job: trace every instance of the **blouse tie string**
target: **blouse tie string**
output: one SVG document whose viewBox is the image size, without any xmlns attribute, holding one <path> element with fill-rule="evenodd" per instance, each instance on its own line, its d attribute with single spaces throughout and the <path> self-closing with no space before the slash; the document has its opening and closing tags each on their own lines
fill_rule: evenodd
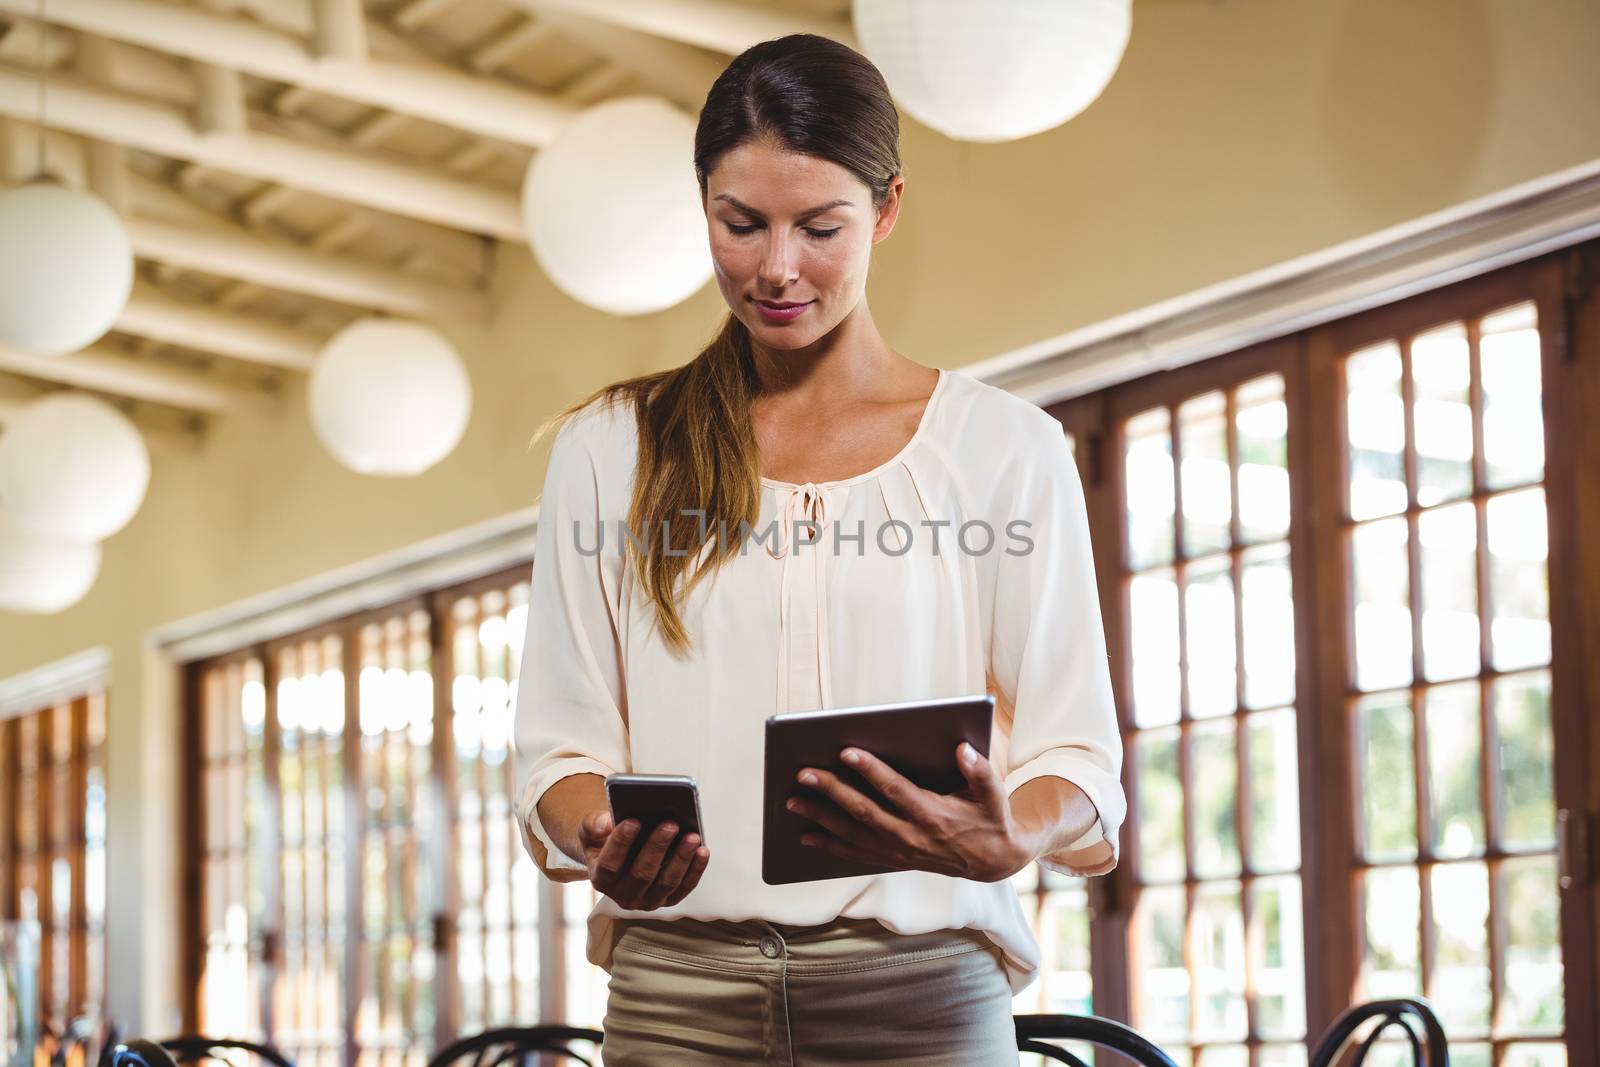
<svg viewBox="0 0 1600 1067">
<path fill-rule="evenodd" d="M 766 548 L 772 558 L 783 560 L 780 576 L 780 634 L 778 664 L 778 690 L 782 711 L 832 707 L 828 646 L 827 566 L 824 548 L 833 542 L 824 536 L 830 525 L 829 490 L 809 482 L 789 488 L 781 509 L 781 526 L 776 546 Z M 802 585 L 797 595 L 792 595 L 794 582 L 810 580 L 809 594 Z M 809 569 L 811 573 L 796 579 L 793 571 Z M 802 530 L 809 536 L 803 542 L 795 537 Z"/>
</svg>

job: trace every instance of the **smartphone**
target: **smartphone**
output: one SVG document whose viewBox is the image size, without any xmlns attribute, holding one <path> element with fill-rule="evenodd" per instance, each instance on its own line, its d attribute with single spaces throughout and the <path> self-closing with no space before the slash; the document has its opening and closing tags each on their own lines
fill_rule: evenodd
<svg viewBox="0 0 1600 1067">
<path fill-rule="evenodd" d="M 640 821 L 641 830 L 627 860 L 630 865 L 634 857 L 657 826 L 669 820 L 679 827 L 678 839 L 689 833 L 699 833 L 703 839 L 697 784 L 692 777 L 680 775 L 635 774 L 613 774 L 606 777 L 606 789 L 614 826 L 630 818 Z"/>
</svg>

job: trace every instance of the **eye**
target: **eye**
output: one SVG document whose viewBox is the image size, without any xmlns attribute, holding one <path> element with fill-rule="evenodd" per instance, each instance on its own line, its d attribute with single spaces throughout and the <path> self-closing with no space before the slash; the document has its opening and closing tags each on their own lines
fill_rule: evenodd
<svg viewBox="0 0 1600 1067">
<path fill-rule="evenodd" d="M 806 232 L 811 236 L 817 239 L 829 239 L 838 233 L 840 228 L 836 228 L 824 230 L 807 227 Z M 739 225 L 731 223 L 726 223 L 728 228 L 733 234 L 745 235 L 753 232 L 760 227 L 754 224 L 746 225 Z"/>
</svg>

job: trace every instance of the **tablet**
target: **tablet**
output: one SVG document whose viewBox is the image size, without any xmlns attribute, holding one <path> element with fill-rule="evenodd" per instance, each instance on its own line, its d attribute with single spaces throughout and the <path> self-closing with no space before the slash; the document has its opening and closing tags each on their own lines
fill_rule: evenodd
<svg viewBox="0 0 1600 1067">
<path fill-rule="evenodd" d="M 770 717 L 766 724 L 762 869 L 764 883 L 775 885 L 883 873 L 904 869 L 893 865 L 873 865 L 837 857 L 800 841 L 802 834 L 818 829 L 817 824 L 785 808 L 790 796 L 818 795 L 798 782 L 797 775 L 804 766 L 831 770 L 852 786 L 886 806 L 873 786 L 839 759 L 845 747 L 858 747 L 878 757 L 917 785 L 943 795 L 962 791 L 967 784 L 956 762 L 956 748 L 963 740 L 987 757 L 995 703 L 992 694 L 786 713 Z"/>
</svg>

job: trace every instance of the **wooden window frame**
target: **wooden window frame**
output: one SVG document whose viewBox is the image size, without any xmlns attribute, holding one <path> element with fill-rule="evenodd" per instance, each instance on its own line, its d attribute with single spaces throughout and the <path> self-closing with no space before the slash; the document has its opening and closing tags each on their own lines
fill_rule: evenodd
<svg viewBox="0 0 1600 1067">
<path fill-rule="evenodd" d="M 1295 598 L 1297 716 L 1308 1042 L 1313 1042 L 1350 1003 L 1359 972 L 1362 933 L 1352 871 L 1358 860 L 1355 767 L 1346 707 L 1353 696 L 1350 571 L 1341 542 L 1346 470 L 1342 353 L 1530 299 L 1537 309 L 1544 391 L 1552 659 L 1552 729 L 1559 738 L 1554 765 L 1563 887 L 1560 902 L 1568 1062 L 1600 1062 L 1600 946 L 1600 892 L 1596 889 L 1594 845 L 1600 798 L 1600 730 L 1584 718 L 1586 700 L 1600 698 L 1600 658 L 1583 651 L 1600 640 L 1600 551 L 1593 530 L 1600 530 L 1600 335 L 1600 241 L 1591 241 L 1288 336 L 1062 402 L 1048 409 L 1075 438 L 1088 508 L 1115 693 L 1125 739 L 1131 738 L 1131 639 L 1122 585 L 1127 567 L 1122 423 L 1130 415 L 1274 372 L 1282 375 L 1289 414 L 1290 562 Z M 1091 883 L 1093 986 L 1096 1013 L 1125 1021 L 1133 1018 L 1130 954 L 1138 836 L 1125 830 L 1121 866 Z M 1181 457 L 1174 448 L 1175 511 L 1182 510 Z M 1132 759 L 1125 761 L 1124 786 L 1134 796 Z"/>
<path fill-rule="evenodd" d="M 355 1021 L 368 976 L 361 955 L 368 943 L 361 928 L 364 871 L 362 860 L 366 815 L 356 784 L 361 780 L 361 733 L 359 721 L 360 637 L 362 627 L 420 610 L 428 613 L 434 722 L 427 779 L 412 784 L 433 808 L 435 832 L 424 844 L 430 869 L 443 873 L 438 911 L 429 918 L 435 955 L 434 988 L 436 1012 L 432 1046 L 439 1049 L 457 1036 L 460 1022 L 457 989 L 459 883 L 453 872 L 458 834 L 453 814 L 457 783 L 452 725 L 453 652 L 450 646 L 450 607 L 455 601 L 527 581 L 533 562 L 529 559 L 453 585 L 333 619 L 299 631 L 183 665 L 183 765 L 198 768 L 203 761 L 203 682 L 206 672 L 245 660 L 260 661 L 265 702 L 264 747 L 265 806 L 262 868 L 275 873 L 265 886 L 267 926 L 261 933 L 263 945 L 257 989 L 263 1031 L 270 1037 L 274 1029 L 272 988 L 284 961 L 281 867 L 282 796 L 277 773 L 281 745 L 276 709 L 281 653 L 333 634 L 340 638 L 346 716 L 340 753 L 343 760 L 345 916 L 348 935 L 343 946 L 345 1063 L 355 1064 L 359 1052 Z M 204 1032 L 204 782 L 201 774 L 186 774 L 182 782 L 184 855 L 182 875 L 183 924 L 179 981 L 184 1031 Z M 541 892 L 541 928 L 549 915 L 549 932 L 541 930 L 541 963 L 558 964 L 561 958 L 558 893 Z M 560 1018 L 565 974 L 558 966 L 541 966 L 539 1018 Z"/>
<path fill-rule="evenodd" d="M 20 839 L 21 737 L 23 720 L 37 720 L 35 784 L 43 789 L 33 808 L 38 840 L 26 856 L 38 864 L 64 851 L 71 874 L 65 933 L 68 940 L 65 1002 L 50 1004 L 55 977 L 56 940 L 63 931 L 53 921 L 52 879 L 48 861 L 39 867 L 38 921 L 40 932 L 37 987 L 41 1024 L 63 1025 L 82 1013 L 103 1019 L 106 984 L 105 918 L 103 911 L 98 929 L 90 921 L 87 898 L 89 838 L 87 826 L 89 777 L 92 766 L 105 767 L 106 693 L 80 695 L 33 711 L 0 719 L 0 920 L 20 919 L 19 864 L 25 856 Z M 67 716 L 68 749 L 65 758 L 55 758 L 53 733 L 57 716 Z M 99 702 L 101 738 L 92 740 L 89 723 L 92 702 Z M 100 973 L 90 978 L 90 940 L 98 940 Z M 51 794 L 59 789 L 69 800 L 65 812 L 53 813 Z M 63 835 L 51 824 L 59 821 L 66 828 Z M 102 883 L 98 891 L 103 901 L 107 887 Z M 101 879 L 107 877 L 102 862 Z"/>
</svg>

